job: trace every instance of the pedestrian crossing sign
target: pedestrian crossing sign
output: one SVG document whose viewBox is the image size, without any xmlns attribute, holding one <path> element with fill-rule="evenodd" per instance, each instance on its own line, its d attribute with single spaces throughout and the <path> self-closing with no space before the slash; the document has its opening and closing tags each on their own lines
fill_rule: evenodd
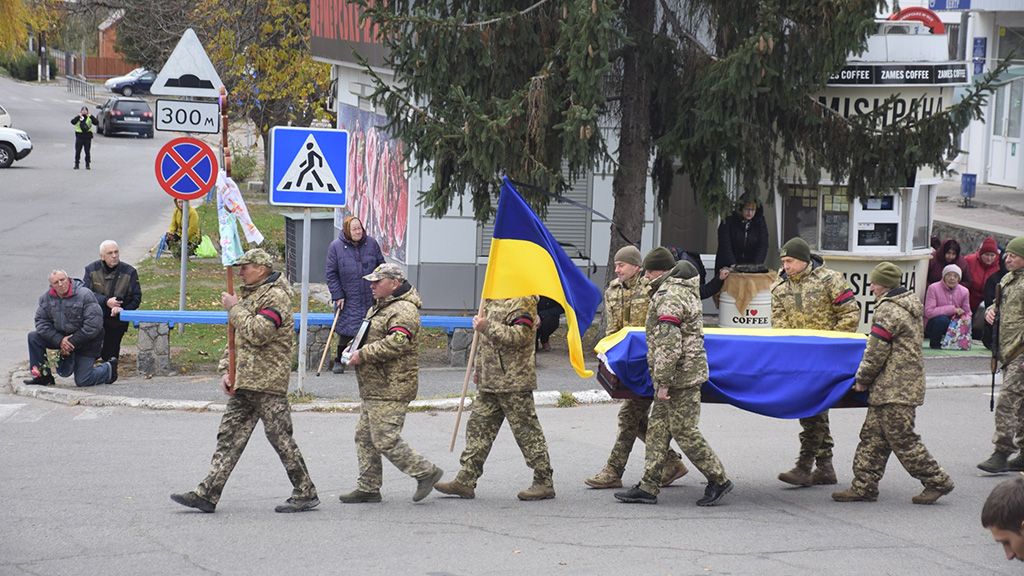
<svg viewBox="0 0 1024 576">
<path fill-rule="evenodd" d="M 346 186 L 348 167 L 348 133 L 342 130 L 287 127 L 278 126 L 271 129 L 270 137 L 270 204 L 277 205 L 312 207 L 340 207 L 346 204 Z"/>
</svg>

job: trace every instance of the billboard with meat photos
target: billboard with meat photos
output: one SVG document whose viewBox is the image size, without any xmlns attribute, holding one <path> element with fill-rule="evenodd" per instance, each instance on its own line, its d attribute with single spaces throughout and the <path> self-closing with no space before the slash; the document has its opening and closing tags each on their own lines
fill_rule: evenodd
<svg viewBox="0 0 1024 576">
<path fill-rule="evenodd" d="M 344 216 L 355 215 L 362 222 L 367 234 L 378 242 L 388 261 L 406 264 L 409 209 L 409 185 L 403 153 L 403 142 L 392 138 L 383 128 L 387 122 L 386 117 L 348 105 L 340 105 L 339 110 L 339 128 L 349 132 L 347 194 L 347 207 L 335 211 L 335 226 L 340 229 Z"/>
</svg>

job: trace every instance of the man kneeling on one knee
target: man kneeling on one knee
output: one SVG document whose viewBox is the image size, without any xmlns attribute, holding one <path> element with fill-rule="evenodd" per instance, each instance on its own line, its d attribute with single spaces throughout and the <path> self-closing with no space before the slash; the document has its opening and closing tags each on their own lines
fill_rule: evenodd
<svg viewBox="0 0 1024 576">
<path fill-rule="evenodd" d="M 113 382 L 117 377 L 116 362 L 105 362 L 97 365 L 96 360 L 102 349 L 104 332 L 102 311 L 93 293 L 78 280 L 70 278 L 64 270 L 53 270 L 49 276 L 49 290 L 40 297 L 35 317 L 35 330 L 28 335 L 29 356 L 32 378 L 25 380 L 25 384 L 40 385 L 54 385 L 55 381 L 46 363 L 46 350 L 50 349 L 59 350 L 60 359 L 57 365 L 57 373 L 64 378 L 74 375 L 75 385 L 82 387 Z"/>
</svg>

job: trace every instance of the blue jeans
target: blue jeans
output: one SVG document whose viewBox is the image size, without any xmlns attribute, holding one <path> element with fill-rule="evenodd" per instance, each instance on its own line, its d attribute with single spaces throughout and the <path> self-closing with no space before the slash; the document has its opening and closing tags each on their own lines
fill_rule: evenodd
<svg viewBox="0 0 1024 576">
<path fill-rule="evenodd" d="M 74 353 L 67 357 L 62 357 L 57 364 L 56 373 L 62 377 L 69 377 L 73 375 L 76 386 L 85 387 L 108 383 L 112 375 L 110 363 L 95 364 L 96 358 Z M 39 367 L 45 363 L 47 342 L 34 331 L 28 334 L 29 361 L 31 366 Z"/>
</svg>

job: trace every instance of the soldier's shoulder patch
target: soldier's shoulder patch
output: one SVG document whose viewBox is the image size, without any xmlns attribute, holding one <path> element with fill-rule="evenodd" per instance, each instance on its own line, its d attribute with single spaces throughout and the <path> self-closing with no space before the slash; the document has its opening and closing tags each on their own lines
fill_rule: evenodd
<svg viewBox="0 0 1024 576">
<path fill-rule="evenodd" d="M 399 325 L 395 325 L 388 329 L 388 334 L 397 333 L 403 335 L 410 340 L 413 338 L 412 331 L 404 326 Z"/>
</svg>

